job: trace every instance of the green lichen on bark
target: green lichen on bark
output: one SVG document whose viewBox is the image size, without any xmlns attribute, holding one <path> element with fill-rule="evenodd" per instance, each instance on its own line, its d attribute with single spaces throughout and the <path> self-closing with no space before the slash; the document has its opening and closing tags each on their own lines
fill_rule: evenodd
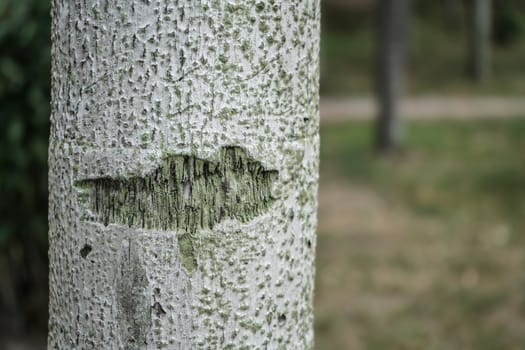
<svg viewBox="0 0 525 350">
<path fill-rule="evenodd" d="M 117 224 L 146 229 L 174 230 L 179 233 L 179 250 L 183 264 L 190 273 L 196 268 L 194 237 L 199 229 L 212 229 L 214 225 L 226 219 L 236 219 L 244 223 L 265 212 L 274 201 L 270 191 L 277 176 L 277 171 L 265 169 L 258 161 L 251 159 L 241 147 L 222 147 L 218 162 L 201 159 L 191 155 L 169 155 L 163 158 L 161 165 L 150 173 L 142 177 L 138 176 L 116 178 L 104 177 L 82 180 L 77 183 L 87 207 L 92 212 L 91 220 L 105 224 Z"/>
<path fill-rule="evenodd" d="M 188 272 L 194 271 L 197 267 L 197 263 L 195 253 L 196 248 L 194 242 L 194 236 L 189 233 L 185 233 L 178 238 L 178 242 L 179 254 L 181 258 L 181 262 Z"/>
</svg>

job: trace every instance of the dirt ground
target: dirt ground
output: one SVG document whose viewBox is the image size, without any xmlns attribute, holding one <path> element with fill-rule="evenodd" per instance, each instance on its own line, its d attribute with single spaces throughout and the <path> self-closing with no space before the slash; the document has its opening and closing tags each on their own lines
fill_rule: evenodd
<svg viewBox="0 0 525 350">
<path fill-rule="evenodd" d="M 410 298 L 419 292 L 432 287 L 434 276 L 427 271 L 439 271 L 439 261 L 453 252 L 443 242 L 431 240 L 436 231 L 432 222 L 425 222 L 413 216 L 404 209 L 397 207 L 372 190 L 335 183 L 322 183 L 320 187 L 318 254 L 316 303 L 318 335 L 317 340 L 317 349 L 367 349 L 361 342 L 360 326 L 356 327 L 355 323 L 362 317 L 380 319 L 387 319 L 410 303 Z M 411 236 L 414 226 L 425 227 L 420 238 L 414 241 Z M 410 272 L 401 270 L 397 261 L 401 261 L 410 266 Z M 429 249 L 433 249 L 432 258 L 424 253 Z M 414 256 L 406 252 L 415 252 Z"/>
<path fill-rule="evenodd" d="M 488 224 L 473 228 L 468 220 L 463 223 L 456 218 L 449 222 L 416 213 L 393 202 L 371 189 L 347 184 L 330 182 L 320 185 L 319 230 L 317 256 L 317 272 L 315 308 L 316 312 L 316 350 L 401 349 L 481 349 L 478 342 L 484 337 L 506 327 L 506 338 L 488 342 L 484 349 L 518 349 L 515 345 L 525 327 L 520 282 L 515 281 L 525 263 L 521 249 L 510 245 L 510 229 L 504 222 Z M 464 234 L 464 230 L 471 232 L 479 230 L 477 235 Z M 448 333 L 454 334 L 448 342 Z"/>
<path fill-rule="evenodd" d="M 468 119 L 491 118 L 510 118 L 522 116 L 525 109 L 525 99 L 518 97 L 488 96 L 481 97 L 457 96 L 421 96 L 405 98 L 402 103 L 402 115 L 408 119 Z M 322 123 L 332 123 L 350 120 L 371 119 L 377 114 L 377 106 L 373 97 L 342 98 L 332 98 L 322 97 L 320 107 Z"/>
</svg>

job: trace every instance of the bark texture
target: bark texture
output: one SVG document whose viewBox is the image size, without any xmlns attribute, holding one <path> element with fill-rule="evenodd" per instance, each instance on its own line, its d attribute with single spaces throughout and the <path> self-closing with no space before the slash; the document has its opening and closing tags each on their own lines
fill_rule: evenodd
<svg viewBox="0 0 525 350">
<path fill-rule="evenodd" d="M 291 1 L 86 0 L 80 1 L 54 0 L 52 7 L 52 117 L 49 159 L 50 289 L 49 349 L 308 349 L 313 347 L 313 313 L 312 306 L 317 199 L 319 106 L 318 99 L 319 0 Z"/>
<path fill-rule="evenodd" d="M 486 81 L 490 75 L 491 28 L 492 12 L 492 0 L 471 0 L 471 5 L 469 42 L 468 72 L 473 80 L 480 82 Z"/>
</svg>

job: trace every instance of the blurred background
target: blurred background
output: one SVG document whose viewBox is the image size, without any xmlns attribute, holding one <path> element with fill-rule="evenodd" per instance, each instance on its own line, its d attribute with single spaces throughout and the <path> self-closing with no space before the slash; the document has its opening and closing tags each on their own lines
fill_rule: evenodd
<svg viewBox="0 0 525 350">
<path fill-rule="evenodd" d="M 321 139 L 321 172 L 316 284 L 316 349 L 523 349 L 525 342 L 525 91 L 525 2 L 518 0 L 376 0 L 322 0 Z M 44 349 L 47 317 L 47 152 L 49 117 L 50 21 L 48 0 L 0 0 L 0 349 Z"/>
</svg>

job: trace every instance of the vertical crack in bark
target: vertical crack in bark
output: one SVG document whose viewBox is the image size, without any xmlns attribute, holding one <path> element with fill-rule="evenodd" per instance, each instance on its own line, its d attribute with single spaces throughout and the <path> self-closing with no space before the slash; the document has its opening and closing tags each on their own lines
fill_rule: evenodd
<svg viewBox="0 0 525 350">
<path fill-rule="evenodd" d="M 147 337 L 148 333 L 151 328 L 150 305 L 147 295 L 148 282 L 146 272 L 134 247 L 131 240 L 129 244 L 127 251 L 123 252 L 116 280 L 117 319 L 119 320 L 121 339 L 125 348 L 131 350 L 142 349 L 147 342 Z"/>
</svg>

